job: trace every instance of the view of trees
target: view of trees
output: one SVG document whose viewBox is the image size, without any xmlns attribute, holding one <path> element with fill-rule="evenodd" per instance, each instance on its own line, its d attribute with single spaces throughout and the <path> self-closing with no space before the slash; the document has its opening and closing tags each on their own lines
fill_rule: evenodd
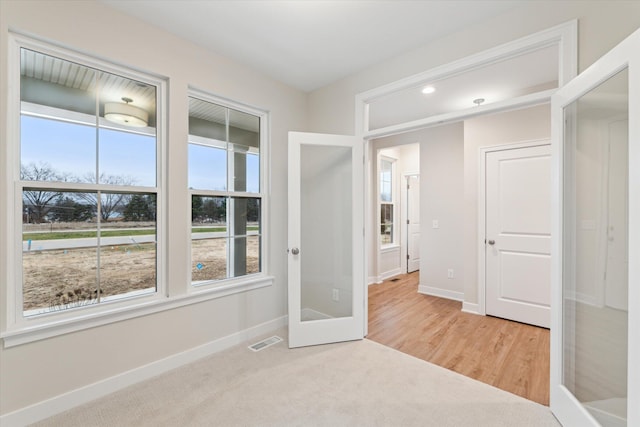
<svg viewBox="0 0 640 427">
<path fill-rule="evenodd" d="M 95 219 L 99 211 L 102 222 L 120 217 L 128 221 L 154 221 L 156 216 L 156 204 L 155 195 L 149 195 L 107 192 L 66 192 L 59 190 L 32 188 L 23 191 L 23 211 L 25 215 L 25 221 L 30 223 L 59 222 L 87 221 Z M 61 174 L 45 162 L 21 165 L 21 179 L 27 181 L 89 182 L 95 182 L 95 177 L 87 175 L 82 178 Z M 101 174 L 99 180 L 100 184 L 123 185 L 133 185 L 133 180 L 129 177 Z"/>
</svg>

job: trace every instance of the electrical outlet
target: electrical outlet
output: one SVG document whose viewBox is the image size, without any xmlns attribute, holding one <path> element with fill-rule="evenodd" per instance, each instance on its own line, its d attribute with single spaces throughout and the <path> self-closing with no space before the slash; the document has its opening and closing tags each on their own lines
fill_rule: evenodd
<svg viewBox="0 0 640 427">
<path fill-rule="evenodd" d="M 334 288 L 332 291 L 332 300 L 338 302 L 339 300 L 339 289 Z"/>
<path fill-rule="evenodd" d="M 447 275 L 448 279 L 453 279 L 454 277 L 454 270 L 452 269 L 448 269 L 447 271 Z"/>
<path fill-rule="evenodd" d="M 438 229 L 439 227 L 439 221 L 437 220 L 432 220 L 432 228 L 434 229 Z"/>
</svg>

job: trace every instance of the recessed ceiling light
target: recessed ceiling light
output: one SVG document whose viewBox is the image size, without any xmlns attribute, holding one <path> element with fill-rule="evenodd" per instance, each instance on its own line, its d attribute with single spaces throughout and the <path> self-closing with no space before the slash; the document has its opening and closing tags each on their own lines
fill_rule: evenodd
<svg viewBox="0 0 640 427">
<path fill-rule="evenodd" d="M 435 88 L 432 86 L 427 86 L 423 88 L 422 91 L 423 94 L 430 94 L 435 92 Z"/>
</svg>

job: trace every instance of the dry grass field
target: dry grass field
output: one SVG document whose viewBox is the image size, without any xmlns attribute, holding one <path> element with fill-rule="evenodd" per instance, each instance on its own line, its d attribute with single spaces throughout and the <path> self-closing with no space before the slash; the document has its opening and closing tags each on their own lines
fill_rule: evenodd
<svg viewBox="0 0 640 427">
<path fill-rule="evenodd" d="M 96 273 L 98 263 L 96 248 L 32 251 L 23 253 L 23 310 L 44 309 L 61 309 L 95 303 L 97 294 Z M 156 288 L 156 256 L 155 243 L 135 245 L 104 246 L 100 252 L 100 287 L 101 297 L 120 295 L 133 291 Z M 194 241 L 192 252 L 192 280 L 196 281 L 226 278 L 226 239 L 204 239 Z M 252 236 L 247 239 L 247 274 L 259 272 L 259 238 Z"/>
</svg>

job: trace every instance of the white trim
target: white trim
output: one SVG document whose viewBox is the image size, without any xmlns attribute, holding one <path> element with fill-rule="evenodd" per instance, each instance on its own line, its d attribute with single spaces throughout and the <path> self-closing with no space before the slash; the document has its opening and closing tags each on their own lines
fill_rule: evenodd
<svg viewBox="0 0 640 427">
<path fill-rule="evenodd" d="M 476 240 L 477 250 L 477 314 L 486 315 L 486 255 L 485 251 L 486 213 L 486 157 L 488 153 L 514 149 L 533 147 L 537 146 L 550 145 L 551 142 L 549 138 L 517 142 L 505 144 L 479 147 L 478 152 L 478 175 L 477 179 L 478 185 L 477 236 Z"/>
<path fill-rule="evenodd" d="M 480 312 L 479 308 L 479 304 L 463 301 L 462 307 L 461 311 L 466 313 L 478 315 L 485 315 Z"/>
<path fill-rule="evenodd" d="M 457 122 L 479 116 L 531 107 L 542 104 L 548 103 L 551 97 L 558 89 L 552 89 L 541 92 L 508 99 L 501 101 L 457 111 L 432 116 L 365 132 L 364 137 L 372 139 L 381 138 L 385 137 L 441 125 Z"/>
<path fill-rule="evenodd" d="M 445 289 L 439 288 L 423 285 L 419 285 L 418 289 L 418 293 L 448 299 L 462 302 L 464 298 L 464 292 L 453 291 Z"/>
<path fill-rule="evenodd" d="M 8 330 L 0 335 L 4 342 L 4 347 L 8 348 L 39 340 L 134 318 L 219 298 L 238 293 L 273 285 L 274 277 L 265 276 L 250 279 L 244 278 L 240 281 L 231 282 L 211 288 L 200 290 L 170 298 L 148 300 L 124 306 L 117 306 L 107 305 L 108 309 L 100 312 L 92 312 L 65 319 L 60 319 L 12 330 Z"/>
<path fill-rule="evenodd" d="M 402 274 L 402 270 L 400 266 L 397 268 L 384 272 L 381 273 L 379 277 L 380 282 L 379 283 L 383 282 L 383 281 L 398 275 Z"/>
<path fill-rule="evenodd" d="M 558 44 L 559 54 L 558 86 L 560 87 L 577 75 L 577 19 L 495 47 L 464 58 L 361 93 L 356 95 L 356 133 L 367 140 L 460 120 L 478 115 L 525 107 L 548 102 L 551 96 L 556 90 L 545 91 L 457 112 L 453 112 L 373 130 L 369 130 L 369 103 L 374 100 L 408 88 L 417 86 L 424 82 L 447 78 L 473 69 L 491 64 L 547 46 Z"/>
<path fill-rule="evenodd" d="M 271 332 L 287 324 L 287 317 L 283 316 L 246 329 L 185 351 L 150 363 L 91 384 L 0 416 L 0 424 L 9 426 L 25 426 L 55 415 L 93 400 L 118 391 L 130 386 L 224 350 L 240 344 L 246 341 Z"/>
</svg>

